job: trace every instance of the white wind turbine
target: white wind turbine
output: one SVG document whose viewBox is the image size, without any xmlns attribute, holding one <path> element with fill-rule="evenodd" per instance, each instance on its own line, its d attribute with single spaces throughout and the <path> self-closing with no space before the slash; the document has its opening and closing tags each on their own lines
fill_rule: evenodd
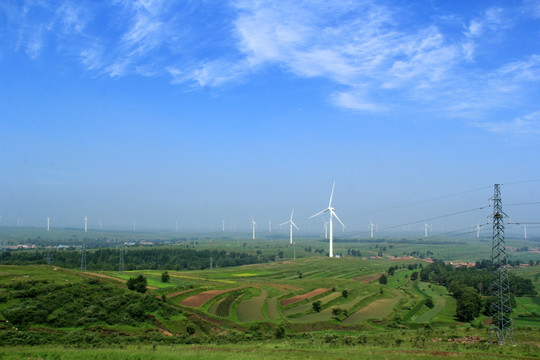
<svg viewBox="0 0 540 360">
<path fill-rule="evenodd" d="M 424 226 L 425 233 L 424 236 L 427 237 L 428 237 L 428 227 L 429 227 L 427 223 L 427 221 L 425 221 Z"/>
<path fill-rule="evenodd" d="M 256 223 L 254 220 L 253 216 L 252 219 L 252 223 L 251 221 L 252 231 L 252 238 L 254 241 L 256 237 L 255 236 L 255 228 L 257 224 Z"/>
<path fill-rule="evenodd" d="M 374 225 L 372 221 L 370 219 L 370 234 L 372 239 L 374 236 Z"/>
<path fill-rule="evenodd" d="M 324 221 L 324 225 L 325 239 L 328 239 L 328 223 L 330 222 Z"/>
<path fill-rule="evenodd" d="M 333 217 L 335 217 L 343 227 L 344 230 L 345 226 L 343 223 L 336 214 L 332 205 L 333 194 L 335 186 L 335 181 L 334 181 L 328 208 L 325 209 L 310 217 L 310 219 L 326 212 L 330 212 L 329 223 L 329 257 L 333 257 Z"/>
<path fill-rule="evenodd" d="M 289 220 L 279 225 L 281 226 L 287 224 L 289 224 L 290 230 L 290 243 L 292 246 L 293 242 L 293 225 L 298 231 L 299 229 L 293 221 L 292 218 L 293 220 L 294 209 L 293 209 Z"/>
</svg>

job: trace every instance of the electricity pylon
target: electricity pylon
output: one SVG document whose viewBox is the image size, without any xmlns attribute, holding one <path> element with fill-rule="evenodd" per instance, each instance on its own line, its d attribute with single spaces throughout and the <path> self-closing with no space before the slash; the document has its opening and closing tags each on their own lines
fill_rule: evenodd
<svg viewBox="0 0 540 360">
<path fill-rule="evenodd" d="M 492 342 L 496 340 L 499 344 L 504 345 L 508 342 L 514 344 L 513 334 L 512 315 L 509 281 L 507 267 L 508 264 L 504 236 L 504 217 L 508 217 L 502 210 L 502 203 L 499 183 L 494 185 L 493 210 L 493 223 L 492 252 L 491 257 L 494 276 L 492 283 L 492 301 L 491 306 L 492 324 L 490 330 L 490 339 Z"/>
</svg>

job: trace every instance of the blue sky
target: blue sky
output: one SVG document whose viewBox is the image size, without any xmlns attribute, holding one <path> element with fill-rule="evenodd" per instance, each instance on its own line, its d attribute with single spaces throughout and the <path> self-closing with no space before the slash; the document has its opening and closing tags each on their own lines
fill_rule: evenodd
<svg viewBox="0 0 540 360">
<path fill-rule="evenodd" d="M 336 180 L 335 209 L 351 231 L 364 231 L 372 218 L 383 227 L 484 205 L 494 184 L 540 179 L 540 4 L 536 1 L 408 1 L 167 1 L 8 0 L 0 2 L 0 225 L 14 225 L 19 217 L 26 225 L 41 226 L 49 215 L 56 226 L 78 226 L 86 215 L 93 227 L 100 218 L 105 225 L 172 228 L 177 221 L 184 228 L 220 226 L 221 220 L 247 228 L 253 215 L 263 229 L 270 219 L 275 224 L 286 221 L 294 206 L 297 225 L 320 227 L 306 218 L 326 206 L 332 184 Z M 400 213 L 370 212 L 479 188 L 486 188 L 455 201 L 441 201 Z M 510 202 L 539 201 L 538 182 L 509 186 Z M 474 224 L 486 218 L 483 212 L 446 227 Z M 520 217 L 539 218 L 538 205 L 520 209 Z"/>
</svg>

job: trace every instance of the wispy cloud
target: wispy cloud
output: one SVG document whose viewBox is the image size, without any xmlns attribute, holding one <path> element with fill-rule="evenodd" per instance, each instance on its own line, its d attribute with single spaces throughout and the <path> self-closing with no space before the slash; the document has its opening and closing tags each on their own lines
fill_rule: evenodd
<svg viewBox="0 0 540 360">
<path fill-rule="evenodd" d="M 0 29 L 3 38 L 11 34 L 13 48 L 37 60 L 48 48 L 77 55 L 81 65 L 89 71 L 119 77 L 132 74 L 169 77 L 172 83 L 191 87 L 215 87 L 246 80 L 270 67 L 278 68 L 302 78 L 319 78 L 335 87 L 328 92 L 328 100 L 337 107 L 368 113 L 384 112 L 411 104 L 429 111 L 446 112 L 448 117 L 474 118 L 484 116 L 494 108 L 517 107 L 520 100 L 530 97 L 532 85 L 537 89 L 540 78 L 540 51 L 498 58 L 504 48 L 505 34 L 520 22 L 514 18 L 527 8 L 529 17 L 540 17 L 540 9 L 535 1 L 526 1 L 521 8 L 490 7 L 476 13 L 458 14 L 447 13 L 418 21 L 413 9 L 384 6 L 371 0 L 309 1 L 231 0 L 225 3 L 181 0 L 111 0 L 105 3 L 68 0 L 13 0 L 0 5 L 0 9 L 8 20 L 8 25 Z"/>
<path fill-rule="evenodd" d="M 478 127 L 486 129 L 491 132 L 496 133 L 502 134 L 523 135 L 540 135 L 540 111 L 538 111 L 533 113 L 525 115 L 521 117 L 516 118 L 510 121 L 496 122 L 482 122 L 475 124 Z"/>
</svg>

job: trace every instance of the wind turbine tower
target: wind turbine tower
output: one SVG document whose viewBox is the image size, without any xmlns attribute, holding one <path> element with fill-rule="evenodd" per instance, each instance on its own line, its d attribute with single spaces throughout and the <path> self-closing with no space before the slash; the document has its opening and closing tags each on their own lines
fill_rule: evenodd
<svg viewBox="0 0 540 360">
<path fill-rule="evenodd" d="M 324 227 L 325 235 L 325 239 L 328 239 L 328 226 L 329 222 L 325 221 L 324 222 Z"/>
<path fill-rule="evenodd" d="M 222 220 L 222 232 L 225 232 L 225 220 Z"/>
<path fill-rule="evenodd" d="M 255 223 L 253 216 L 252 218 L 252 223 L 251 221 L 252 231 L 252 239 L 254 240 L 256 239 L 255 234 L 256 221 Z"/>
<path fill-rule="evenodd" d="M 370 231 L 371 233 L 370 234 L 372 239 L 374 236 L 374 225 L 372 221 L 370 219 Z"/>
<path fill-rule="evenodd" d="M 478 224 L 477 227 L 477 231 L 476 238 L 478 239 L 480 236 L 481 225 Z"/>
<path fill-rule="evenodd" d="M 523 226 L 524 232 L 524 239 L 527 239 L 527 226 L 525 225 Z"/>
<path fill-rule="evenodd" d="M 50 219 L 51 218 L 47 217 L 47 224 L 46 229 L 48 233 L 50 230 Z"/>
<path fill-rule="evenodd" d="M 272 223 L 270 219 L 269 221 L 269 233 L 273 232 L 272 231 Z"/>
<path fill-rule="evenodd" d="M 298 231 L 299 229 L 292 219 L 293 219 L 294 209 L 293 209 L 289 220 L 281 224 L 280 223 L 280 227 L 282 225 L 289 224 L 290 230 L 290 245 L 294 244 L 293 243 L 293 225 Z"/>
<path fill-rule="evenodd" d="M 327 208 L 311 216 L 310 219 L 329 211 L 329 257 L 333 257 L 333 218 L 334 216 L 343 227 L 344 230 L 345 226 L 341 220 L 339 218 L 335 212 L 333 207 L 332 206 L 332 202 L 335 185 L 335 181 L 334 181 L 330 198 L 329 205 Z"/>
<path fill-rule="evenodd" d="M 428 227 L 429 227 L 427 223 L 427 221 L 425 221 L 424 225 L 425 235 L 423 236 L 428 237 Z"/>
<path fill-rule="evenodd" d="M 84 232 L 87 232 L 87 220 L 88 220 L 86 216 L 84 218 Z"/>
</svg>

